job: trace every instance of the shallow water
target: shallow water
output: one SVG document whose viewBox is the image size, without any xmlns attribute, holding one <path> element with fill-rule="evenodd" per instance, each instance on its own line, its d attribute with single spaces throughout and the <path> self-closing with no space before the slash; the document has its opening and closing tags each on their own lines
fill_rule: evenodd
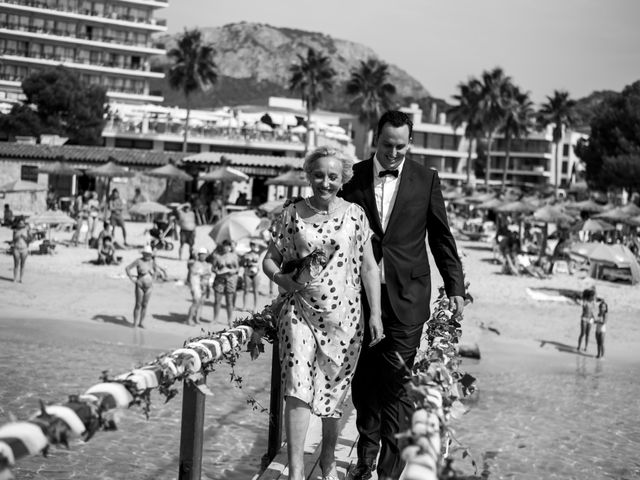
<svg viewBox="0 0 640 480">
<path fill-rule="evenodd" d="M 22 324 L 0 319 L 3 334 L 0 340 L 0 424 L 8 422 L 10 412 L 20 419 L 25 419 L 38 409 L 38 399 L 48 403 L 65 401 L 68 394 L 81 393 L 96 382 L 102 370 L 107 369 L 113 375 L 124 372 L 139 364 L 152 360 L 157 354 L 182 345 L 182 339 L 160 339 L 168 345 L 162 349 L 150 347 L 142 332 L 109 325 L 87 325 L 71 322 L 26 321 Z M 151 418 L 147 421 L 138 407 L 122 410 L 118 422 L 119 432 L 99 432 L 87 443 L 75 440 L 68 451 L 54 446 L 48 458 L 34 456 L 23 459 L 13 471 L 17 479 L 168 479 L 177 479 L 182 394 L 165 404 L 161 395 L 153 394 Z M 253 411 L 247 404 L 248 395 L 252 395 L 263 405 L 268 406 L 270 352 L 268 346 L 266 353 L 253 363 L 243 354 L 236 371 L 245 378 L 243 390 L 229 384 L 229 366 L 221 365 L 206 382 L 215 395 L 206 399 L 203 462 L 203 479 L 248 479 L 258 471 L 262 455 L 266 452 L 268 420 L 267 414 Z M 128 340 L 137 340 L 138 345 L 132 345 Z"/>
<path fill-rule="evenodd" d="M 640 391 L 640 362 L 598 360 L 593 357 L 550 349 L 541 354 L 529 355 L 531 344 L 519 355 L 512 352 L 500 352 L 500 345 L 496 345 L 497 353 L 474 363 L 468 361 L 463 368 L 478 378 L 479 391 L 469 405 L 472 409 L 455 426 L 457 439 L 468 448 L 478 464 L 476 475 L 491 479 L 515 478 L 523 479 L 640 479 Z M 474 473 L 467 459 L 454 462 L 469 474 Z"/>
</svg>

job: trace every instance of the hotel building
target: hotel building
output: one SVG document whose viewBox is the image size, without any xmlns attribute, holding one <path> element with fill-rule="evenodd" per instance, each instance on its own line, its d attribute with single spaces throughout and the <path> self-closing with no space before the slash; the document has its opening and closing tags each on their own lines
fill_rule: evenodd
<svg viewBox="0 0 640 480">
<path fill-rule="evenodd" d="M 14 102 L 22 98 L 21 83 L 24 78 L 37 71 L 61 65 L 76 71 L 85 82 L 104 86 L 110 100 L 129 103 L 161 102 L 163 98 L 149 90 L 150 79 L 163 78 L 165 74 L 150 71 L 148 59 L 151 55 L 164 55 L 166 50 L 154 46 L 151 38 L 152 34 L 167 31 L 166 21 L 153 18 L 155 10 L 168 6 L 168 0 L 0 0 L 0 101 Z"/>
</svg>

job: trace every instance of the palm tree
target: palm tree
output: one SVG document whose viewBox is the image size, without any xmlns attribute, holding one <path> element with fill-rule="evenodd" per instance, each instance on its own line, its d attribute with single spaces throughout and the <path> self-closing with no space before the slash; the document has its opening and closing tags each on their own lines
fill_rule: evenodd
<svg viewBox="0 0 640 480">
<path fill-rule="evenodd" d="M 529 97 L 529 92 L 522 92 L 517 86 L 512 85 L 509 92 L 504 112 L 503 123 L 499 131 L 504 135 L 505 141 L 505 161 L 502 179 L 502 188 L 505 189 L 510 160 L 511 142 L 513 138 L 520 138 L 527 135 L 531 129 L 534 113 L 533 104 Z"/>
<path fill-rule="evenodd" d="M 184 129 L 183 152 L 187 151 L 188 132 L 191 107 L 191 95 L 197 91 L 206 91 L 216 83 L 218 77 L 216 65 L 213 60 L 214 49 L 212 45 L 204 43 L 201 30 L 195 29 L 189 30 L 185 29 L 184 33 L 178 38 L 177 45 L 166 54 L 173 62 L 168 73 L 169 84 L 172 89 L 179 90 L 185 95 L 187 112 Z"/>
<path fill-rule="evenodd" d="M 467 185 L 471 183 L 472 159 L 474 144 L 482 135 L 483 129 L 480 105 L 482 86 L 480 82 L 475 78 L 471 78 L 467 83 L 461 83 L 458 85 L 459 93 L 453 96 L 457 103 L 447 111 L 448 116 L 455 132 L 460 126 L 465 125 L 465 136 L 469 141 L 468 148 L 467 171 Z"/>
<path fill-rule="evenodd" d="M 371 133 L 383 112 L 391 108 L 396 89 L 394 85 L 388 82 L 388 65 L 374 58 L 370 58 L 365 61 L 361 61 L 359 67 L 352 70 L 351 77 L 346 85 L 346 93 L 352 97 L 351 104 L 352 109 L 357 111 L 359 120 L 368 127 L 367 145 L 371 145 Z"/>
<path fill-rule="evenodd" d="M 323 94 L 327 92 L 331 92 L 333 88 L 333 77 L 337 74 L 331 66 L 329 57 L 325 56 L 309 47 L 306 57 L 298 54 L 299 63 L 292 64 L 289 69 L 291 75 L 289 83 L 289 87 L 290 91 L 299 91 L 302 99 L 306 106 L 307 116 L 307 128 L 310 129 L 311 116 L 312 112 L 316 110 L 322 99 Z M 305 143 L 305 156 L 309 148 L 310 135 L 307 131 L 307 140 Z"/>
<path fill-rule="evenodd" d="M 560 157 L 559 159 L 560 143 L 562 140 L 565 127 L 570 127 L 574 122 L 574 111 L 576 103 L 575 100 L 571 99 L 568 92 L 563 90 L 554 90 L 553 96 L 547 96 L 547 102 L 542 105 L 539 114 L 539 121 L 544 127 L 553 124 L 553 141 L 555 144 L 554 177 L 555 175 L 555 195 L 557 199 L 560 182 Z"/>
<path fill-rule="evenodd" d="M 508 98 L 512 82 L 510 77 L 506 76 L 501 68 L 497 67 L 492 70 L 483 72 L 481 82 L 482 87 L 481 91 L 480 106 L 483 129 L 486 136 L 487 146 L 487 166 L 485 172 L 485 182 L 488 186 L 489 181 L 491 162 L 491 149 L 493 138 L 497 131 L 503 122 L 506 102 Z"/>
</svg>

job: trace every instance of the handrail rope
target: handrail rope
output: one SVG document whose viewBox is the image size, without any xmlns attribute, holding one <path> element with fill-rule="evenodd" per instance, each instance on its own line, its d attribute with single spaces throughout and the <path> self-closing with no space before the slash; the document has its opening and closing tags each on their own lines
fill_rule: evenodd
<svg viewBox="0 0 640 480">
<path fill-rule="evenodd" d="M 92 386 L 80 395 L 70 395 L 66 403 L 46 405 L 40 400 L 40 412 L 34 414 L 27 420 L 10 422 L 0 426 L 0 480 L 11 478 L 10 470 L 21 458 L 40 453 L 46 454 L 50 446 L 62 445 L 68 448 L 70 438 L 79 436 L 87 442 L 98 430 L 115 430 L 114 410 L 141 404 L 148 419 L 150 391 L 157 389 L 170 399 L 178 392 L 171 387 L 178 381 L 185 380 L 193 381 L 200 389 L 201 381 L 211 369 L 213 364 L 231 355 L 247 344 L 251 345 L 256 333 L 250 325 L 252 319 L 245 319 L 236 322 L 234 327 L 220 332 L 211 332 L 185 341 L 185 346 L 163 354 L 145 365 L 110 379 L 103 375 L 102 381 Z M 205 393 L 209 392 L 205 384 L 200 390 Z"/>
</svg>

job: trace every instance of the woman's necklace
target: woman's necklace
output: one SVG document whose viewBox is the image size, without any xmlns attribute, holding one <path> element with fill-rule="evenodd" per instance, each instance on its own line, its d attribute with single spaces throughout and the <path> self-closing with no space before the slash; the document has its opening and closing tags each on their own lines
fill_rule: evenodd
<svg viewBox="0 0 640 480">
<path fill-rule="evenodd" d="M 305 197 L 304 199 L 305 203 L 309 209 L 318 214 L 323 216 L 330 215 L 336 212 L 339 208 L 341 203 L 337 202 L 335 202 L 339 205 L 337 205 L 332 209 L 330 208 L 326 210 L 319 209 L 313 206 L 310 201 L 309 197 Z"/>
</svg>

